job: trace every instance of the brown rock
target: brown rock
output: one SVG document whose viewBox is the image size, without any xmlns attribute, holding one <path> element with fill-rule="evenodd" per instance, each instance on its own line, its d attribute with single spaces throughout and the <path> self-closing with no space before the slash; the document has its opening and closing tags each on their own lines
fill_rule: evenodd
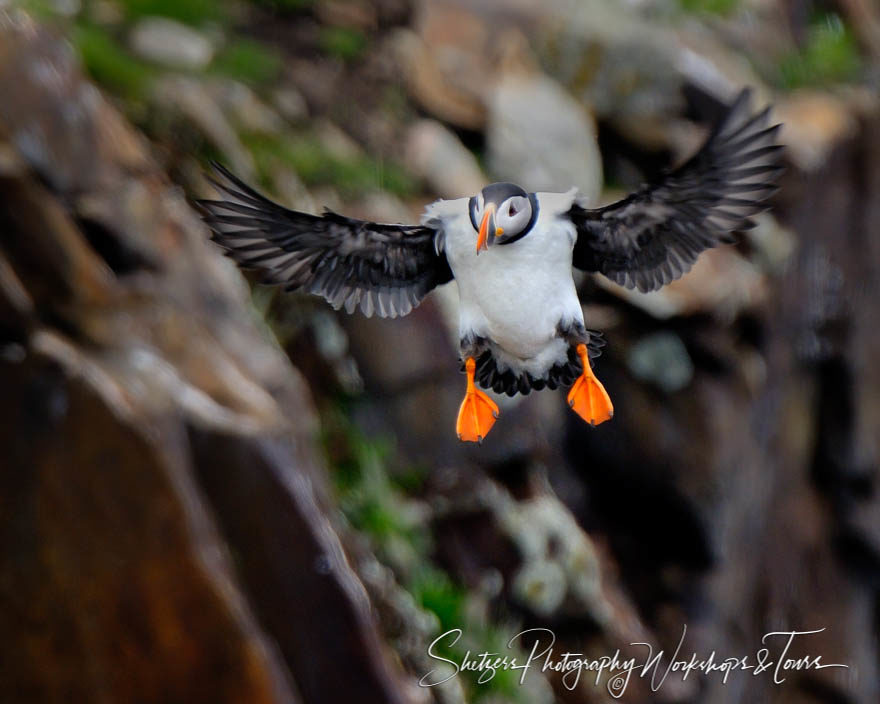
<svg viewBox="0 0 880 704">
<path fill-rule="evenodd" d="M 841 141 L 853 136 L 857 128 L 856 119 L 844 101 L 829 94 L 820 92 L 800 91 L 788 96 L 783 97 L 775 107 L 774 117 L 784 125 L 780 138 L 786 146 L 787 154 L 802 171 L 814 171 L 820 168 L 827 159 L 830 151 Z"/>
<path fill-rule="evenodd" d="M 0 697 L 8 701 L 107 700 L 117 701 L 298 702 L 277 654 L 256 623 L 237 586 L 226 555 L 192 475 L 185 436 L 174 418 L 134 419 L 116 394 L 115 382 L 86 365 L 78 368 L 74 352 L 49 333 L 41 333 L 41 351 L 30 350 L 22 363 L 3 362 L 0 375 L 6 401 L 0 408 L 2 427 L 17 431 L 4 439 L 5 466 L 0 476 L 5 507 L 0 525 L 0 597 L 4 604 L 0 624 L 6 636 L 0 659 Z"/>
<path fill-rule="evenodd" d="M 473 153 L 464 146 L 456 135 L 438 122 L 433 120 L 423 119 L 416 122 L 411 126 L 407 135 L 406 160 L 411 171 L 423 179 L 435 193 L 444 198 L 469 197 L 477 193 L 486 185 L 487 181 Z"/>
<path fill-rule="evenodd" d="M 441 3 L 425 3 L 416 19 L 416 32 L 400 31 L 395 39 L 411 95 L 426 111 L 443 121 L 465 129 L 476 130 L 484 127 L 486 116 L 486 89 L 491 80 L 492 73 L 489 49 L 489 34 L 485 25 L 474 13 L 462 7 Z"/>
<path fill-rule="evenodd" d="M 337 702 L 358 691 L 358 701 L 407 702 L 400 670 L 381 645 L 364 590 L 349 567 L 326 511 L 324 470 L 313 447 L 316 419 L 302 379 L 254 322 L 241 276 L 212 248 L 197 217 L 142 149 L 143 142 L 80 75 L 70 52 L 56 38 L 25 21 L 15 22 L 0 14 L 0 91 L 21 97 L 0 107 L 0 377 L 5 403 L 0 404 L 0 547 L 0 629 L 0 701 L 76 701 L 299 702 Z M 246 556 L 234 565 L 229 554 Z"/>
</svg>

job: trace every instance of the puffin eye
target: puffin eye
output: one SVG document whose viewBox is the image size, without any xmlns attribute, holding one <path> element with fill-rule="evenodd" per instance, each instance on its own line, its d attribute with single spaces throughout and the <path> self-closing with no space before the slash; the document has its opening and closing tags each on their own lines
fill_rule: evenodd
<svg viewBox="0 0 880 704">
<path fill-rule="evenodd" d="M 512 217 L 513 216 L 518 212 L 514 204 L 512 202 L 509 207 L 508 215 Z"/>
</svg>

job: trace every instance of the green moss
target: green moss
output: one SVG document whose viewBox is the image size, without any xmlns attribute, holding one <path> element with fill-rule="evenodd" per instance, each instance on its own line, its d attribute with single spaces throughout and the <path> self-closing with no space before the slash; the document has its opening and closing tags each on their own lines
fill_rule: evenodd
<svg viewBox="0 0 880 704">
<path fill-rule="evenodd" d="M 852 33 L 839 16 L 832 12 L 821 16 L 811 24 L 806 42 L 800 51 L 794 52 L 784 57 L 778 67 L 778 82 L 783 88 L 792 89 L 808 85 L 819 85 L 834 82 L 843 82 L 855 80 L 862 66 L 857 43 Z"/>
<path fill-rule="evenodd" d="M 19 0 L 19 5 L 36 18 L 48 20 L 57 17 L 57 11 L 49 0 Z"/>
<path fill-rule="evenodd" d="M 306 185 L 332 185 L 348 196 L 356 196 L 373 190 L 382 189 L 404 197 L 414 194 L 417 189 L 416 180 L 398 165 L 364 156 L 359 156 L 352 159 L 341 159 L 328 152 L 319 140 L 303 135 L 296 137 L 279 137 L 260 135 L 243 135 L 243 142 L 250 148 L 261 171 L 268 172 L 273 164 L 279 160 L 296 171 Z"/>
<path fill-rule="evenodd" d="M 338 57 L 344 60 L 352 60 L 361 56 L 367 45 L 367 38 L 361 31 L 352 28 L 338 27 L 324 27 L 320 30 L 319 41 L 321 49 L 327 54 Z"/>
<path fill-rule="evenodd" d="M 428 475 L 429 469 L 421 465 L 418 465 L 409 467 L 394 474 L 391 479 L 395 486 L 407 493 L 416 493 L 422 490 Z"/>
<path fill-rule="evenodd" d="M 467 594 L 462 588 L 453 583 L 447 573 L 431 566 L 426 566 L 411 582 L 409 586 L 410 591 L 418 604 L 427 610 L 433 612 L 440 622 L 442 631 L 462 627 L 465 602 Z"/>
<path fill-rule="evenodd" d="M 211 72 L 223 74 L 250 84 L 266 84 L 275 81 L 280 75 L 283 65 L 283 61 L 279 52 L 273 48 L 256 41 L 245 39 L 237 39 L 227 44 L 216 57 L 210 68 Z"/>
<path fill-rule="evenodd" d="M 214 0 L 118 0 L 123 9 L 126 16 L 130 20 L 145 16 L 162 16 L 174 19 L 192 25 L 199 25 L 212 21 L 220 21 L 224 19 L 224 13 L 226 2 Z"/>
<path fill-rule="evenodd" d="M 469 649 L 472 654 L 485 652 L 507 654 L 521 662 L 527 659 L 517 647 L 509 648 L 508 644 L 511 637 L 522 629 L 519 625 L 512 623 L 499 624 L 468 616 L 468 603 L 471 597 L 465 588 L 452 581 L 444 571 L 428 567 L 409 584 L 409 589 L 417 603 L 425 609 L 435 614 L 441 624 L 439 634 L 458 628 L 463 630 L 462 638 L 453 645 L 449 644 L 452 640 L 443 639 L 436 646 L 435 653 L 460 664 Z M 476 671 L 462 671 L 461 675 L 469 694 L 468 701 L 489 698 L 496 702 L 500 694 L 508 702 L 527 702 L 528 692 L 520 684 L 521 671 L 498 669 L 489 681 L 478 682 L 483 673 Z"/>
<path fill-rule="evenodd" d="M 739 4 L 739 0 L 679 0 L 681 5 L 682 9 L 688 12 L 727 15 L 737 8 Z"/>
<path fill-rule="evenodd" d="M 322 412 L 322 434 L 339 506 L 353 528 L 368 537 L 379 560 L 393 567 L 400 583 L 422 609 L 433 614 L 440 625 L 432 637 L 456 628 L 463 629 L 463 636 L 453 646 L 447 638 L 437 644 L 435 653 L 459 663 L 463 661 L 466 651 L 508 653 L 522 662 L 526 657 L 520 648 L 507 649 L 509 638 L 521 630 L 521 626 L 513 621 L 496 622 L 487 618 L 485 605 L 478 602 L 486 597 L 477 597 L 432 561 L 433 550 L 429 524 L 413 517 L 403 509 L 411 499 L 394 479 L 389 469 L 393 456 L 393 445 L 389 440 L 368 437 L 350 421 L 352 398 L 340 399 Z M 480 672 L 465 671 L 460 674 L 468 701 L 488 700 L 526 703 L 530 691 L 519 684 L 519 671 L 498 670 L 492 679 L 479 683 Z M 404 546 L 408 556 L 407 568 L 401 572 L 399 561 L 387 559 L 391 553 L 399 557 Z"/>
<path fill-rule="evenodd" d="M 391 482 L 386 467 L 388 457 L 391 451 L 390 442 L 368 438 L 350 423 L 342 412 L 338 410 L 325 416 L 323 443 L 329 452 L 332 447 L 334 468 L 333 479 L 340 507 L 350 523 L 359 530 L 370 536 L 379 550 L 389 546 L 389 541 L 400 539 L 415 546 L 423 547 L 424 527 L 416 524 L 409 515 L 403 495 Z"/>
<path fill-rule="evenodd" d="M 383 504 L 380 497 L 369 497 L 367 501 L 361 503 L 348 514 L 353 517 L 353 523 L 357 524 L 359 529 L 380 541 L 388 539 L 395 535 L 405 532 L 407 527 L 399 521 L 397 516 L 390 507 Z"/>
<path fill-rule="evenodd" d="M 103 29 L 91 26 L 77 26 L 72 33 L 72 40 L 88 73 L 94 80 L 120 96 L 131 99 L 139 99 L 143 96 L 156 72 L 151 66 L 129 55 L 117 41 Z"/>
<path fill-rule="evenodd" d="M 471 673 L 472 684 L 476 700 L 496 695 L 492 700 L 497 701 L 497 695 L 501 695 L 508 702 L 530 702 L 529 694 L 520 683 L 521 670 L 509 670 L 498 669 L 490 682 L 490 687 L 476 682 L 480 673 Z M 521 627 L 516 624 L 508 623 L 502 625 L 489 622 L 479 629 L 479 652 L 492 652 L 509 655 L 517 658 L 518 663 L 527 660 L 526 654 L 517 648 L 508 648 L 508 644 L 512 636 L 520 631 Z"/>
</svg>

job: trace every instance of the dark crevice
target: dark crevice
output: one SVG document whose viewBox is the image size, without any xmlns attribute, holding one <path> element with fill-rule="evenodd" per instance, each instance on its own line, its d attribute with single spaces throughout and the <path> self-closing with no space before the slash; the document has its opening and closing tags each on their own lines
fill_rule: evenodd
<svg viewBox="0 0 880 704">
<path fill-rule="evenodd" d="M 709 529 L 695 504 L 669 479 L 670 473 L 662 458 L 653 458 L 643 454 L 617 430 L 609 427 L 601 437 L 592 428 L 582 428 L 576 418 L 571 424 L 566 453 L 587 488 L 589 499 L 586 515 L 577 517 L 591 530 L 605 535 L 620 568 L 624 580 L 643 614 L 654 614 L 666 600 L 682 601 L 683 597 L 663 580 L 664 569 L 671 566 L 697 575 L 710 570 L 717 560 Z"/>
<path fill-rule="evenodd" d="M 836 502 L 851 499 L 851 492 L 848 487 L 848 480 L 853 473 L 851 448 L 853 444 L 855 412 L 854 407 L 852 370 L 845 360 L 838 356 L 817 364 L 818 392 L 816 415 L 816 443 L 812 466 L 813 478 L 819 488 Z"/>
<path fill-rule="evenodd" d="M 637 188 L 643 183 L 651 181 L 656 178 L 666 169 L 672 166 L 672 155 L 669 150 L 649 151 L 639 147 L 624 135 L 614 128 L 613 124 L 599 121 L 597 138 L 602 159 L 602 167 L 606 183 L 629 190 Z"/>
<path fill-rule="evenodd" d="M 858 531 L 852 528 L 846 528 L 834 540 L 836 551 L 841 560 L 858 579 L 874 589 L 880 589 L 880 555 L 875 545 Z"/>
<path fill-rule="evenodd" d="M 116 275 L 123 276 L 140 270 L 155 271 L 160 269 L 159 263 L 145 253 L 132 247 L 129 242 L 102 223 L 91 218 L 79 217 L 76 221 L 82 232 L 95 252 L 100 256 Z"/>
<path fill-rule="evenodd" d="M 805 704 L 856 704 L 856 700 L 842 692 L 838 687 L 810 674 L 805 674 L 798 682 L 798 688 L 807 699 L 800 700 Z"/>
</svg>

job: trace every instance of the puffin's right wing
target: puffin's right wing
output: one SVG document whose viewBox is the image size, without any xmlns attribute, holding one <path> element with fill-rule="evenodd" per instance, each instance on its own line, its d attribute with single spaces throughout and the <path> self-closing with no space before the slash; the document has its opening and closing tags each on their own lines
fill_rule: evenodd
<svg viewBox="0 0 880 704">
<path fill-rule="evenodd" d="M 686 273 L 703 250 L 732 241 L 732 233 L 754 227 L 750 217 L 764 209 L 763 202 L 777 189 L 775 181 L 783 167 L 779 166 L 781 145 L 774 143 L 780 125 L 768 126 L 769 108 L 753 115 L 750 109 L 750 90 L 741 92 L 725 116 L 695 156 L 654 184 L 645 186 L 623 200 L 598 209 L 586 209 L 575 203 L 567 214 L 578 229 L 572 263 L 578 268 L 603 274 L 618 284 L 645 292 L 655 290 Z"/>
<path fill-rule="evenodd" d="M 444 253 L 434 245 L 438 232 L 430 227 L 380 224 L 348 218 L 328 211 L 319 216 L 289 210 L 260 195 L 219 164 L 212 164 L 220 179 L 210 181 L 230 199 L 197 201 L 216 242 L 242 267 L 261 271 L 263 283 L 283 285 L 287 291 L 300 289 L 322 296 L 336 309 L 343 308 L 351 314 L 358 308 L 367 316 L 395 317 L 408 314 L 435 286 L 452 280 L 453 275 Z"/>
</svg>

